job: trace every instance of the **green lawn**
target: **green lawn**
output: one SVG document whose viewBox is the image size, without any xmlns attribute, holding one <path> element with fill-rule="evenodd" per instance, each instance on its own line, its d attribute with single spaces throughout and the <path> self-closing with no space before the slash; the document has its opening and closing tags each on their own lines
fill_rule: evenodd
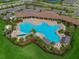
<svg viewBox="0 0 79 59">
<path fill-rule="evenodd" d="M 18 47 L 14 45 L 8 40 L 4 37 L 2 33 L 3 33 L 3 29 L 5 25 L 5 22 L 0 19 L 0 59 L 78 59 L 79 57 L 79 28 L 77 28 L 73 36 L 73 48 L 69 51 L 63 56 L 58 56 L 46 53 L 43 51 L 37 46 L 33 44 L 31 44 L 23 48 Z"/>
</svg>

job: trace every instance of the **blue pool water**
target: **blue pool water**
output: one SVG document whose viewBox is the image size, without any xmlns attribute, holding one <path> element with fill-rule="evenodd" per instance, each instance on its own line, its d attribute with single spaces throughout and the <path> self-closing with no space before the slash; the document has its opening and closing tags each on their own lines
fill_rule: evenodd
<svg viewBox="0 0 79 59">
<path fill-rule="evenodd" d="M 47 39 L 51 42 L 57 43 L 60 42 L 60 36 L 57 35 L 56 31 L 60 29 L 61 27 L 59 25 L 55 25 L 51 26 L 44 22 L 42 22 L 42 23 L 38 25 L 34 25 L 30 23 L 24 23 L 20 24 L 20 31 L 26 33 L 26 34 L 30 34 L 32 29 L 34 29 L 38 32 L 43 34 L 45 37 Z"/>
</svg>

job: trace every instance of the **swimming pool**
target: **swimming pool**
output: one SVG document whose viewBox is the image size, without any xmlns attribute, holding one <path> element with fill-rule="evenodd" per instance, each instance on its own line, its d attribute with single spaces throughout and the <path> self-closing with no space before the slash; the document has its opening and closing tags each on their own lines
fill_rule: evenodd
<svg viewBox="0 0 79 59">
<path fill-rule="evenodd" d="M 60 29 L 62 27 L 58 25 L 53 25 L 51 26 L 44 22 L 42 22 L 42 23 L 38 25 L 34 25 L 30 23 L 26 22 L 28 23 L 24 23 L 20 24 L 20 31 L 26 33 L 26 34 L 30 34 L 32 29 L 34 29 L 38 32 L 44 35 L 46 39 L 47 39 L 51 42 L 57 43 L 60 42 L 61 39 L 59 35 L 57 35 L 56 31 Z"/>
</svg>

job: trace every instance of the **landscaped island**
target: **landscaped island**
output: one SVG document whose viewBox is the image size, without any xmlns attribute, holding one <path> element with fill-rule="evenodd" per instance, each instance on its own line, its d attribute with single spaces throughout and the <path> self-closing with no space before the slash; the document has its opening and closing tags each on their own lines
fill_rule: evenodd
<svg viewBox="0 0 79 59">
<path fill-rule="evenodd" d="M 67 34 L 66 33 L 66 27 L 62 22 L 58 22 L 62 20 L 57 18 L 59 16 L 54 14 L 56 13 L 52 13 L 47 11 L 47 12 L 32 13 L 28 12 L 23 15 L 21 13 L 21 15 L 17 13 L 16 14 L 16 18 L 17 16 L 16 20 L 11 18 L 10 17 L 11 21 L 10 19 L 8 23 L 5 27 L 5 30 L 4 31 L 7 38 L 14 44 L 21 47 L 24 47 L 32 43 L 36 44 L 38 46 L 46 52 L 53 54 L 62 55 L 69 49 L 70 49 L 71 45 L 70 46 L 71 40 L 71 36 Z M 47 16 L 43 15 L 46 14 L 47 14 Z"/>
</svg>

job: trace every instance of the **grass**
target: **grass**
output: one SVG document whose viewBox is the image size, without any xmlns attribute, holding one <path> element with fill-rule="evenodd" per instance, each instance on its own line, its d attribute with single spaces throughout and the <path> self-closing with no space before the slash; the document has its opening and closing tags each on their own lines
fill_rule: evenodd
<svg viewBox="0 0 79 59">
<path fill-rule="evenodd" d="M 77 31 L 74 32 L 72 45 L 73 45 L 71 50 L 67 52 L 64 56 L 59 56 L 51 54 L 46 53 L 37 46 L 33 44 L 31 44 L 23 48 L 21 48 L 12 44 L 9 40 L 6 40 L 8 39 L 4 36 L 3 35 L 3 31 L 5 24 L 5 22 L 0 19 L 0 59 L 78 59 L 79 57 L 79 28 L 75 29 Z"/>
</svg>

